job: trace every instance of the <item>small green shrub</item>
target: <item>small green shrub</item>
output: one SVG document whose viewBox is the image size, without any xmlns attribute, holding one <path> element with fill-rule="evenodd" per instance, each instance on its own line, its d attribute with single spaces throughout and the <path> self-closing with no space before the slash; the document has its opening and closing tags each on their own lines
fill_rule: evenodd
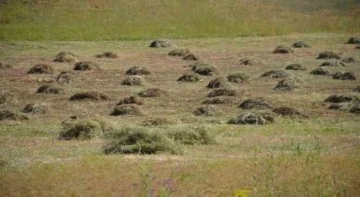
<svg viewBox="0 0 360 197">
<path fill-rule="evenodd" d="M 106 144 L 103 150 L 105 154 L 112 154 L 116 153 L 125 154 L 155 154 L 161 152 L 169 152 L 173 154 L 179 153 L 179 151 L 176 147 L 176 145 L 171 139 L 167 137 L 165 133 L 158 132 L 154 132 L 140 128 L 124 128 L 119 130 L 115 130 L 107 135 L 107 138 L 110 140 L 108 144 Z"/>
</svg>

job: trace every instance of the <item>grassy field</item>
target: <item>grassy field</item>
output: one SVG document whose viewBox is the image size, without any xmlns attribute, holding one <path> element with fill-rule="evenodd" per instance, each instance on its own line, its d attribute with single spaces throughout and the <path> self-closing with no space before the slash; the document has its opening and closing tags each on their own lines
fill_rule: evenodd
<svg viewBox="0 0 360 197">
<path fill-rule="evenodd" d="M 0 40 L 66 40 L 71 41 L 76 40 L 80 41 L 127 40 L 152 39 L 160 37 L 167 38 L 231 37 L 248 36 L 267 36 L 284 35 L 292 33 L 319 33 L 326 32 L 343 33 L 360 32 L 360 4 L 358 0 L 319 0 L 315 1 L 307 0 L 302 1 L 268 0 L 254 0 L 250 1 L 240 0 L 199 0 L 195 1 L 189 0 L 149 0 L 144 5 L 143 1 L 117 0 L 86 0 L 77 1 L 63 0 L 59 1 L 46 0 L 15 0 L 0 4 Z"/>
<path fill-rule="evenodd" d="M 310 71 L 318 67 L 324 61 L 315 59 L 319 53 L 328 50 L 342 53 L 342 57 L 360 58 L 359 50 L 345 42 L 352 34 L 295 34 L 287 36 L 263 37 L 176 39 L 172 40 L 176 47 L 155 49 L 148 47 L 151 40 L 127 41 L 99 41 L 95 42 L 81 41 L 1 41 L 0 46 L 0 61 L 11 64 L 13 68 L 0 68 L 0 93 L 11 93 L 17 100 L 10 105 L 17 113 L 28 116 L 31 120 L 11 121 L 0 121 L 0 196 L 358 196 L 360 192 L 360 139 L 359 115 L 339 110 L 331 110 L 323 100 L 334 94 L 348 94 L 360 97 L 354 90 L 359 81 L 337 80 L 327 76 L 310 75 Z M 71 115 L 100 120 L 109 128 L 141 128 L 147 131 L 160 133 L 204 129 L 215 139 L 215 143 L 204 145 L 180 145 L 181 154 L 173 154 L 166 152 L 154 155 L 123 154 L 105 155 L 102 148 L 107 142 L 102 135 L 90 140 L 57 140 L 63 120 L 68 120 Z M 299 116 L 291 117 L 276 115 L 274 123 L 263 125 L 231 125 L 226 122 L 247 110 L 237 108 L 244 99 L 261 97 L 276 107 L 290 106 L 306 114 L 307 118 Z M 205 87 L 215 77 L 223 77 L 236 72 L 242 72 L 249 76 L 248 83 L 230 84 L 230 88 L 237 92 L 231 103 L 218 106 L 222 113 L 210 117 L 195 116 L 191 113 L 205 100 L 211 89 Z M 178 78 L 185 73 L 191 73 L 189 66 L 194 61 L 185 61 L 178 57 L 170 57 L 166 53 L 177 47 L 188 48 L 202 60 L 216 67 L 218 73 L 214 76 L 202 76 L 200 81 L 192 83 L 178 82 Z M 154 98 L 143 98 L 144 104 L 139 106 L 143 116 L 109 116 L 118 101 L 127 96 L 134 96 L 148 88 L 159 88 L 166 91 L 167 95 Z M 69 84 L 58 84 L 55 80 L 60 72 L 73 70 L 74 63 L 53 62 L 55 55 L 62 51 L 70 51 L 78 55 L 78 60 L 96 62 L 101 69 L 86 71 L 74 71 L 74 81 Z M 291 92 L 280 92 L 272 90 L 280 79 L 261 77 L 264 72 L 276 69 L 283 70 L 290 63 L 300 63 L 306 67 L 306 71 L 289 71 L 301 82 L 298 88 Z M 153 73 L 144 77 L 145 86 L 120 86 L 122 80 L 126 78 L 125 72 L 132 66 L 144 66 Z M 69 101 L 70 96 L 79 91 L 100 91 L 110 98 L 103 101 Z M 289 46 L 298 39 L 311 44 L 312 48 L 295 49 L 291 54 L 272 54 L 277 45 Z M 54 74 L 27 74 L 28 70 L 37 63 L 51 64 L 54 68 Z M 28 103 L 40 104 L 49 110 L 44 114 L 27 114 L 19 112 Z M 45 84 L 56 84 L 64 90 L 59 94 L 36 94 L 37 87 Z M 330 67 L 330 71 L 352 71 L 360 77 L 359 61 L 344 66 Z M 95 54 L 113 50 L 119 57 L 114 59 L 95 58 Z M 239 62 L 243 57 L 254 61 L 253 65 L 243 65 Z"/>
<path fill-rule="evenodd" d="M 355 45 L 346 43 L 350 37 L 360 37 L 360 0 L 220 0 L 149 0 L 145 1 L 133 0 L 0 0 L 0 196 L 134 196 L 152 197 L 181 196 L 231 196 L 235 197 L 282 196 L 319 196 L 354 197 L 360 195 L 360 113 L 350 113 L 348 109 L 360 104 L 360 50 Z M 200 80 L 193 82 L 181 82 L 177 80 L 184 74 L 194 74 L 191 65 L 197 62 L 167 55 L 169 51 L 180 48 L 187 49 L 216 72 L 211 76 L 196 75 Z M 264 73 L 273 70 L 281 70 L 290 75 L 283 77 L 296 85 L 293 91 L 279 91 L 273 89 L 283 78 L 261 77 Z M 148 69 L 151 74 L 136 78 L 142 84 L 138 86 L 121 85 L 125 79 L 132 78 L 125 73 L 134 65 Z M 141 103 L 123 106 L 136 106 L 135 115 L 114 116 L 115 109 L 122 109 L 119 100 L 134 95 Z M 249 115 L 251 113 L 264 115 L 258 122 L 270 120 L 270 124 L 227 124 L 241 114 Z M 235 95 L 210 97 L 216 90 L 206 86 L 216 78 L 224 79 L 224 89 Z M 272 53 L 278 45 L 289 46 L 300 40 L 310 44 L 310 48 L 290 48 L 295 52 L 287 54 Z M 243 109 L 238 106 L 246 100 L 260 98 L 270 106 L 262 109 Z M 156 38 L 169 39 L 173 46 L 166 48 L 150 48 L 149 43 Z M 72 101 L 73 95 L 86 91 L 105 99 Z M 72 52 L 76 56 L 73 62 L 54 62 L 55 56 L 60 52 Z M 327 61 L 335 66 L 323 67 L 333 74 L 323 76 L 309 73 Z M 338 60 L 321 60 L 316 58 L 323 51 L 333 51 L 342 57 Z M 354 101 L 331 104 L 325 101 L 330 95 L 343 95 Z M 160 97 L 139 97 L 140 92 L 156 87 L 162 90 Z M 357 80 L 335 80 L 332 75 L 337 72 L 351 72 Z M 47 74 L 29 74 L 30 69 L 37 64 L 49 65 Z M 91 70 L 74 71 L 75 64 L 80 61 L 96 63 Z M 240 72 L 249 78 L 242 83 L 229 82 L 227 76 Z M 291 107 L 298 115 L 280 115 L 274 111 L 280 107 Z M 197 116 L 194 112 L 198 107 L 210 107 L 212 116 Z M 95 56 L 110 51 L 117 53 L 117 58 L 99 58 Z M 205 105 L 201 103 L 211 99 L 223 99 L 224 104 Z M 301 64 L 305 70 L 284 70 L 289 64 Z M 77 131 L 92 131 L 89 135 L 80 132 L 78 139 L 63 140 L 77 135 Z M 23 110 L 29 104 L 38 107 L 28 114 Z M 62 72 L 69 79 L 67 84 L 58 80 Z M 133 154 L 111 154 L 115 150 Z M 38 92 L 42 86 L 49 94 Z M 156 154 L 141 154 L 150 152 L 157 150 Z M 246 58 L 251 64 L 243 64 Z M 344 63 L 352 58 L 356 61 Z M 274 117 L 272 123 L 268 116 Z"/>
</svg>

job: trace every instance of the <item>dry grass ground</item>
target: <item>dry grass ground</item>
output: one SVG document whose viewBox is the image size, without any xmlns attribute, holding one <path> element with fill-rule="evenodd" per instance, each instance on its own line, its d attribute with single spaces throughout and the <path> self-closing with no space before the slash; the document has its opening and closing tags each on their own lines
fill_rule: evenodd
<svg viewBox="0 0 360 197">
<path fill-rule="evenodd" d="M 189 65 L 193 62 L 166 55 L 174 48 L 148 48 L 150 41 L 92 42 L 0 42 L 0 61 L 11 64 L 13 68 L 0 68 L 0 92 L 12 93 L 18 100 L 12 107 L 20 112 L 28 103 L 41 104 L 49 110 L 44 114 L 29 114 L 30 121 L 0 121 L 0 196 L 230 196 L 236 190 L 250 190 L 249 196 L 357 196 L 360 192 L 360 138 L 360 115 L 336 110 L 328 110 L 323 101 L 329 96 L 335 94 L 349 94 L 359 96 L 353 89 L 359 85 L 359 81 L 336 80 L 326 76 L 311 75 L 310 71 L 318 67 L 324 61 L 315 59 L 319 53 L 328 50 L 342 53 L 343 57 L 354 57 L 357 62 L 329 69 L 333 71 L 352 71 L 360 78 L 360 52 L 354 45 L 344 44 L 351 35 L 345 34 L 302 34 L 277 37 L 268 37 L 171 40 L 176 46 L 189 49 L 203 61 L 215 66 L 218 73 L 214 76 L 202 76 L 199 82 L 187 83 L 176 81 L 181 76 L 192 71 Z M 162 154 L 146 156 L 136 155 L 104 155 L 101 150 L 105 142 L 102 137 L 87 141 L 61 141 L 57 139 L 63 121 L 73 115 L 101 119 L 114 127 L 139 126 L 155 119 L 164 120 L 164 124 L 146 127 L 150 130 L 161 132 L 172 130 L 185 130 L 191 127 L 205 127 L 215 138 L 217 143 L 208 145 L 185 146 L 183 155 Z M 247 99 L 260 97 L 275 107 L 287 106 L 298 109 L 310 118 L 294 117 L 276 117 L 275 122 L 264 126 L 244 125 L 227 125 L 227 121 L 246 111 L 238 108 L 239 104 Z M 199 117 L 191 113 L 202 104 L 212 90 L 206 87 L 210 80 L 219 77 L 225 77 L 234 73 L 243 73 L 250 77 L 247 83 L 228 83 L 236 92 L 233 103 L 218 105 L 223 112 L 219 116 Z M 84 71 L 74 71 L 75 80 L 68 84 L 58 84 L 64 90 L 58 94 L 39 94 L 35 91 L 42 85 L 55 82 L 57 75 L 64 71 L 72 71 L 74 63 L 52 62 L 56 55 L 63 51 L 70 51 L 78 56 L 79 61 L 89 61 L 99 64 L 99 69 Z M 131 96 L 150 88 L 157 88 L 166 91 L 166 95 L 152 98 L 142 98 L 143 104 L 138 106 L 144 114 L 140 116 L 109 116 L 120 99 Z M 298 82 L 300 87 L 290 92 L 279 92 L 272 90 L 281 79 L 261 77 L 263 73 L 272 70 L 284 70 L 288 64 L 302 63 L 306 71 L 289 71 Z M 126 71 L 133 66 L 141 66 L 150 70 L 152 74 L 144 76 L 145 86 L 124 86 L 120 84 L 127 76 Z M 89 101 L 68 101 L 77 92 L 97 91 L 108 96 L 107 100 Z M 294 54 L 273 54 L 273 50 L 279 45 L 291 46 L 297 40 L 302 40 L 311 45 L 311 48 L 294 49 Z M 55 74 L 26 74 L 30 68 L 39 63 L 53 65 Z M 94 55 L 113 50 L 119 56 L 114 59 L 98 58 Z M 245 57 L 253 61 L 253 65 L 244 65 L 239 61 Z"/>
</svg>

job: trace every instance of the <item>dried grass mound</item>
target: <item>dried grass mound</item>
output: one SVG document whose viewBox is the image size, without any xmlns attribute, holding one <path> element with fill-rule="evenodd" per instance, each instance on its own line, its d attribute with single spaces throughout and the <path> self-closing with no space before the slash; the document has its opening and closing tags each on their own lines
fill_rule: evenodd
<svg viewBox="0 0 360 197">
<path fill-rule="evenodd" d="M 8 120 L 12 120 L 16 121 L 21 120 L 29 120 L 29 118 L 28 117 L 24 115 L 20 115 L 16 113 L 11 110 L 3 109 L 1 109 L 0 112 L 0 121 Z"/>
<path fill-rule="evenodd" d="M 144 126 L 154 126 L 167 125 L 174 124 L 175 122 L 170 120 L 166 118 L 156 117 L 157 118 L 153 118 L 143 121 L 142 124 Z"/>
<path fill-rule="evenodd" d="M 296 88 L 298 88 L 298 86 L 297 86 L 295 81 L 290 79 L 284 79 L 282 80 L 278 83 L 274 89 L 274 90 L 281 91 L 292 91 Z"/>
<path fill-rule="evenodd" d="M 336 110 L 345 111 L 350 111 L 350 109 L 352 109 L 356 104 L 353 102 L 344 102 L 342 103 L 332 103 L 329 107 L 328 109 Z"/>
<path fill-rule="evenodd" d="M 121 128 L 123 129 L 113 131 L 107 135 L 109 142 L 104 146 L 103 151 L 106 154 L 156 154 L 162 152 L 169 152 L 173 154 L 181 153 L 180 152 L 175 144 L 165 133 L 161 132 L 154 132 L 141 128 Z"/>
<path fill-rule="evenodd" d="M 132 67 L 126 71 L 126 75 L 149 75 L 152 73 L 146 68 L 141 67 L 137 66 L 133 66 L 135 67 Z"/>
<path fill-rule="evenodd" d="M 165 97 L 167 94 L 167 92 L 163 90 L 156 88 L 152 88 L 148 89 L 139 93 L 138 95 L 141 97 L 159 97 L 164 95 Z"/>
<path fill-rule="evenodd" d="M 299 111 L 293 108 L 287 107 L 276 107 L 278 108 L 274 108 L 273 111 L 273 112 L 282 116 L 303 116 Z"/>
<path fill-rule="evenodd" d="M 353 108 L 351 108 L 349 112 L 351 113 L 360 114 L 360 104 L 355 105 Z"/>
<path fill-rule="evenodd" d="M 318 57 L 315 59 L 341 59 L 340 54 L 336 53 L 332 51 L 326 51 L 319 53 Z"/>
<path fill-rule="evenodd" d="M 170 56 L 178 56 L 182 57 L 187 55 L 191 53 L 190 52 L 189 49 L 176 49 L 171 51 L 167 54 Z"/>
<path fill-rule="evenodd" d="M 331 72 L 328 70 L 324 68 L 317 68 L 313 70 L 309 73 L 311 74 L 316 75 L 331 75 Z"/>
<path fill-rule="evenodd" d="M 87 140 L 91 139 L 95 137 L 98 137 L 102 135 L 104 131 L 104 127 L 101 122 L 95 120 L 89 119 L 81 119 L 79 120 L 65 121 L 62 123 L 62 127 L 63 127 L 59 134 L 59 140 L 70 140 L 74 139 L 79 140 Z"/>
<path fill-rule="evenodd" d="M 306 43 L 302 41 L 298 41 L 294 43 L 293 42 L 292 47 L 297 48 L 310 48 L 311 46 Z"/>
<path fill-rule="evenodd" d="M 124 105 L 119 105 L 114 108 L 110 115 L 115 116 L 131 115 L 134 116 L 142 115 L 143 114 L 137 106 L 133 105 L 126 104 Z"/>
<path fill-rule="evenodd" d="M 355 92 L 359 92 L 360 94 L 360 85 L 358 85 L 354 90 Z M 0 99 L 1 101 L 1 96 Z M 1 104 L 1 103 L 0 102 L 0 104 Z"/>
<path fill-rule="evenodd" d="M 274 70 L 266 72 L 265 73 L 260 76 L 262 77 L 278 78 L 286 78 L 290 76 L 290 73 L 284 70 Z"/>
<path fill-rule="evenodd" d="M 229 74 L 227 77 L 228 81 L 234 83 L 245 83 L 247 82 L 249 78 L 246 74 L 242 73 L 237 73 L 233 74 Z"/>
<path fill-rule="evenodd" d="M 131 76 L 133 77 L 128 77 L 121 82 L 121 85 L 134 86 L 141 86 L 145 85 L 145 80 L 140 76 Z"/>
<path fill-rule="evenodd" d="M 91 92 L 85 92 L 77 93 L 72 96 L 71 96 L 69 100 L 71 101 L 84 100 L 91 100 L 95 101 L 102 100 L 107 100 L 108 98 L 109 97 L 101 93 L 93 91 L 89 91 Z"/>
<path fill-rule="evenodd" d="M 356 77 L 354 73 L 352 72 L 348 72 L 342 73 L 338 72 L 333 75 L 333 79 L 342 80 L 356 80 Z"/>
<path fill-rule="evenodd" d="M 213 144 L 216 140 L 211 136 L 206 128 L 200 128 L 196 127 L 194 128 L 190 128 L 174 130 L 175 131 L 168 132 L 168 137 L 179 143 L 187 145 L 202 145 Z"/>
<path fill-rule="evenodd" d="M 332 61 L 327 61 L 322 63 L 321 65 L 320 63 L 320 67 L 333 67 L 342 66 L 346 66 L 346 65 L 343 61 L 337 60 L 330 60 Z"/>
<path fill-rule="evenodd" d="M 48 84 L 41 86 L 37 89 L 37 93 L 52 94 L 58 94 L 62 92 L 63 90 L 60 88 L 56 86 Z"/>
<path fill-rule="evenodd" d="M 12 68 L 12 65 L 7 63 L 1 62 L 0 63 L 0 69 L 11 68 Z"/>
<path fill-rule="evenodd" d="M 354 37 L 350 37 L 347 42 L 347 44 L 360 44 L 360 38 Z"/>
<path fill-rule="evenodd" d="M 3 105 L 9 106 L 14 105 L 18 103 L 18 101 L 14 95 L 10 93 L 0 92 L 0 106 Z"/>
<path fill-rule="evenodd" d="M 247 58 L 244 58 L 239 60 L 241 66 L 242 65 L 252 65 L 256 63 L 252 60 Z"/>
<path fill-rule="evenodd" d="M 212 80 L 208 83 L 207 88 L 225 88 L 229 86 L 224 78 L 216 78 Z"/>
<path fill-rule="evenodd" d="M 78 56 L 70 52 L 61 52 L 57 54 L 54 60 L 54 62 L 68 62 L 68 63 L 72 62 L 76 62 L 78 57 Z"/>
<path fill-rule="evenodd" d="M 195 61 L 199 60 L 199 57 L 191 53 L 189 53 L 183 57 L 183 60 Z"/>
<path fill-rule="evenodd" d="M 66 71 L 61 72 L 56 78 L 56 81 L 61 84 L 68 84 L 72 82 L 73 82 L 77 75 L 75 73 Z"/>
<path fill-rule="evenodd" d="M 96 55 L 95 57 L 98 58 L 118 58 L 118 56 L 115 52 L 109 51 L 110 52 L 105 52 L 101 54 Z"/>
<path fill-rule="evenodd" d="M 164 40 L 157 40 L 159 39 L 152 41 L 150 45 L 149 46 L 149 47 L 154 48 L 164 48 L 172 46 L 172 43 L 170 41 Z"/>
<path fill-rule="evenodd" d="M 207 63 L 201 62 L 199 61 L 194 63 L 188 66 L 191 67 L 191 70 L 196 73 L 204 76 L 210 76 L 214 75 L 216 71 L 215 67 L 212 66 Z"/>
<path fill-rule="evenodd" d="M 244 113 L 235 118 L 228 121 L 228 124 L 240 124 L 247 125 L 245 124 L 257 125 L 261 125 L 268 124 L 274 122 L 274 119 L 272 115 L 267 113 L 245 112 L 247 113 Z"/>
<path fill-rule="evenodd" d="M 34 66 L 26 73 L 31 74 L 53 74 L 54 72 L 54 70 L 52 66 L 47 64 L 38 64 Z"/>
<path fill-rule="evenodd" d="M 223 89 L 216 89 L 210 92 L 207 96 L 208 97 L 226 96 L 234 96 L 236 95 L 236 91 L 235 90 L 227 89 L 221 88 Z"/>
<path fill-rule="evenodd" d="M 248 99 L 243 102 L 239 105 L 239 108 L 246 109 L 256 109 L 260 110 L 265 109 L 272 109 L 271 105 L 263 100 L 263 99 L 258 98 L 256 99 Z"/>
<path fill-rule="evenodd" d="M 120 100 L 117 104 L 117 105 L 132 104 L 142 105 L 143 103 L 138 97 L 130 96 L 131 97 L 126 97 Z"/>
<path fill-rule="evenodd" d="M 196 74 L 185 74 L 181 76 L 177 81 L 186 82 L 196 82 L 200 80 L 200 76 Z"/>
<path fill-rule="evenodd" d="M 38 104 L 27 104 L 22 110 L 23 113 L 29 113 L 38 114 L 42 114 L 46 113 L 47 109 L 46 111 L 46 108 Z"/>
<path fill-rule="evenodd" d="M 206 104 L 208 105 L 213 104 L 217 105 L 218 104 L 232 104 L 233 102 L 234 101 L 230 98 L 224 97 L 216 97 L 218 98 L 208 99 L 202 102 L 202 104 Z"/>
<path fill-rule="evenodd" d="M 216 106 L 212 105 L 205 105 L 207 106 L 203 106 L 196 109 L 193 113 L 195 116 L 214 116 L 222 114 L 222 113 L 221 109 Z"/>
<path fill-rule="evenodd" d="M 283 46 L 280 46 L 276 47 L 276 49 L 272 52 L 274 53 L 287 54 L 295 52 L 289 47 Z"/>
<path fill-rule="evenodd" d="M 284 68 L 287 70 L 306 70 L 306 68 L 301 64 L 291 64 L 287 66 Z"/>
<path fill-rule="evenodd" d="M 80 62 L 76 63 L 73 69 L 74 70 L 80 71 L 84 71 L 96 69 L 99 69 L 99 67 L 96 63 L 85 61 L 84 62 Z"/>
<path fill-rule="evenodd" d="M 356 102 L 360 100 L 355 96 L 347 95 L 332 95 L 330 96 L 323 101 L 326 102 L 335 103 L 350 102 Z"/>
<path fill-rule="evenodd" d="M 347 63 L 352 63 L 356 62 L 355 58 L 353 57 L 345 57 L 347 58 L 343 58 L 342 61 L 342 62 Z"/>
</svg>

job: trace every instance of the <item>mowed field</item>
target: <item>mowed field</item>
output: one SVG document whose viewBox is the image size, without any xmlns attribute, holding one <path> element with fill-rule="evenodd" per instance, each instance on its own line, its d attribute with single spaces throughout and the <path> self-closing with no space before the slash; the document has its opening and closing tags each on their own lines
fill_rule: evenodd
<svg viewBox="0 0 360 197">
<path fill-rule="evenodd" d="M 354 89 L 359 86 L 360 68 L 360 50 L 351 44 L 345 44 L 349 38 L 357 34 L 293 34 L 286 36 L 234 38 L 171 39 L 173 46 L 165 48 L 149 48 L 151 40 L 131 41 L 31 41 L 0 41 L 0 57 L 3 64 L 0 74 L 0 93 L 10 98 L 1 103 L 2 110 L 11 109 L 15 114 L 28 116 L 28 120 L 9 120 L 5 118 L 0 121 L 0 196 L 360 196 L 360 120 L 359 111 L 351 114 L 347 108 L 329 109 L 331 103 L 323 101 L 332 95 L 346 95 L 354 100 L 345 103 L 357 105 L 360 93 Z M 125 128 L 134 128 L 157 133 L 176 131 L 204 130 L 214 139 L 212 143 L 191 145 L 174 142 L 181 151 L 174 153 L 166 151 L 155 154 L 104 154 L 104 147 L 108 142 L 105 133 Z M 90 119 L 101 123 L 104 133 L 88 140 L 59 140 L 59 134 L 63 129 L 64 121 L 70 121 L 71 117 L 79 119 Z M 182 82 L 176 81 L 184 74 L 193 73 L 191 65 L 198 61 L 184 60 L 180 57 L 169 56 L 168 52 L 177 48 L 187 48 L 202 61 L 215 68 L 215 74 L 211 76 L 199 75 L 200 80 L 195 82 Z M 227 103 L 213 105 L 217 111 L 210 116 L 197 116 L 193 113 L 206 100 L 214 98 L 207 95 L 215 89 L 207 87 L 210 81 L 219 77 L 225 80 L 224 88 L 235 91 L 235 95 L 219 97 L 228 99 Z M 353 57 L 354 62 L 325 67 L 331 72 L 353 72 L 357 80 L 338 80 L 329 75 L 314 75 L 309 73 L 325 61 L 337 62 L 333 60 L 316 59 L 320 52 L 332 51 L 340 54 L 341 58 Z M 288 78 L 296 82 L 296 88 L 291 91 L 279 91 L 273 89 L 283 78 L 261 77 L 265 72 L 273 70 L 284 70 L 287 65 L 296 63 L 303 66 L 306 70 L 287 70 Z M 135 106 L 141 111 L 140 115 L 110 116 L 120 99 L 135 95 L 144 104 Z M 99 68 L 83 71 L 73 71 L 75 62 L 64 63 L 53 61 L 56 54 L 67 50 L 78 56 L 76 61 L 89 61 L 97 64 Z M 267 124 L 227 124 L 230 120 L 242 114 L 252 112 L 269 114 L 275 119 Z M 134 66 L 146 67 L 151 73 L 142 77 L 144 83 L 140 86 L 121 85 L 122 81 L 127 78 L 126 71 Z M 69 101 L 76 92 L 95 91 L 107 96 L 107 100 L 91 100 Z M 246 100 L 261 98 L 272 107 L 263 109 L 243 109 L 238 106 Z M 53 66 L 53 74 L 27 74 L 31 68 L 39 63 Z M 157 97 L 139 97 L 139 93 L 150 88 L 158 88 L 166 92 Z M 28 104 L 37 104 L 45 109 L 45 113 L 22 113 L 23 108 Z M 281 115 L 273 112 L 274 108 L 285 106 L 297 110 L 299 115 Z M 244 83 L 234 83 L 227 81 L 227 75 L 241 73 L 249 77 Z M 41 85 L 51 85 L 59 88 L 59 93 L 54 94 L 36 93 Z M 62 71 L 71 71 L 71 82 L 59 84 L 57 77 Z M 294 53 L 284 54 L 272 53 L 278 45 L 291 47 Z M 116 52 L 118 58 L 98 58 L 94 56 L 108 51 Z M 292 48 L 292 43 L 301 40 L 305 42 L 312 48 Z M 241 61 L 247 57 L 252 64 L 246 65 Z"/>
</svg>

